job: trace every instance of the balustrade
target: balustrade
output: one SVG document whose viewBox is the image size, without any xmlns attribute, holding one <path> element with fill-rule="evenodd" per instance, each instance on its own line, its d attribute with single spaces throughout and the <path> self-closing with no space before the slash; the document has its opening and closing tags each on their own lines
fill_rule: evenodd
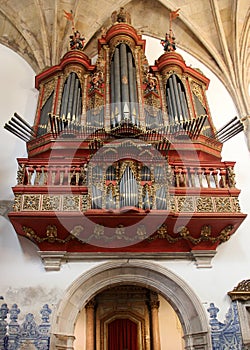
<svg viewBox="0 0 250 350">
<path fill-rule="evenodd" d="M 235 188 L 235 175 L 232 166 L 216 167 L 194 167 L 196 166 L 191 167 L 187 166 L 187 167 L 176 165 L 172 165 L 172 171 L 174 180 L 173 182 L 173 186 L 179 188 L 183 187 L 206 188 L 220 189 L 225 188 Z"/>
<path fill-rule="evenodd" d="M 18 171 L 17 178 L 18 185 L 37 186 L 82 186 L 86 185 L 87 174 L 87 170 L 86 165 L 74 165 L 70 166 L 62 165 L 43 165 L 21 164 Z"/>
<path fill-rule="evenodd" d="M 18 185 L 37 186 L 87 186 L 87 164 L 66 165 L 64 164 L 54 165 L 44 165 L 20 164 L 17 177 Z M 235 188 L 235 175 L 232 166 L 225 166 L 223 163 L 223 166 L 210 167 L 171 165 L 171 176 L 173 180 L 171 186 L 178 188 L 186 187 L 219 189 L 226 188 Z M 158 183 L 156 175 L 155 179 Z"/>
</svg>

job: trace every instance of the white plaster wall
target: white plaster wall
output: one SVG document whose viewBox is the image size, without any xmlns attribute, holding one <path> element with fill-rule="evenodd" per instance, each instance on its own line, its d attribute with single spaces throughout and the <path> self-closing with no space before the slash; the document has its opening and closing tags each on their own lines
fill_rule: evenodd
<svg viewBox="0 0 250 350">
<path fill-rule="evenodd" d="M 0 216 L 0 244 L 1 248 L 0 261 L 0 293 L 5 299 L 9 306 L 16 302 L 23 313 L 27 312 L 38 313 L 43 304 L 47 303 L 54 307 L 65 291 L 78 276 L 101 262 L 83 262 L 64 264 L 60 272 L 45 272 L 42 264 L 37 254 L 35 245 L 24 238 L 18 238 L 9 222 L 4 218 Z M 28 65 L 18 56 L 5 47 L 0 46 L 0 74 L 1 78 L 0 85 L 0 143 L 1 147 L 0 158 L 0 200 L 13 198 L 10 188 L 16 181 L 16 157 L 25 157 L 25 144 L 2 128 L 15 111 L 32 123 L 35 114 L 37 93 L 34 89 L 34 73 Z M 162 265 L 170 269 L 186 281 L 199 297 L 206 309 L 211 301 L 221 309 L 220 318 L 223 321 L 230 302 L 227 293 L 242 280 L 249 278 L 250 257 L 249 250 L 250 240 L 248 230 L 250 218 L 247 218 L 237 232 L 226 244 L 222 244 L 218 249 L 217 254 L 213 260 L 213 269 L 197 269 L 192 262 L 180 261 L 158 261 Z M 250 213 L 250 188 L 248 184 L 249 180 L 249 155 L 243 133 L 224 144 L 223 160 L 237 161 L 236 170 L 237 187 L 242 190 L 240 201 L 242 212 Z M 222 92 L 220 84 L 215 85 L 211 82 L 210 87 L 213 97 L 209 92 L 208 96 L 213 118 L 218 128 L 235 116 L 236 111 L 232 101 L 228 100 Z M 161 47 L 159 43 L 159 51 L 153 48 L 154 58 L 158 58 L 162 51 Z M 205 74 L 208 75 L 206 70 L 202 68 Z M 216 98 L 216 104 L 212 103 Z"/>
</svg>

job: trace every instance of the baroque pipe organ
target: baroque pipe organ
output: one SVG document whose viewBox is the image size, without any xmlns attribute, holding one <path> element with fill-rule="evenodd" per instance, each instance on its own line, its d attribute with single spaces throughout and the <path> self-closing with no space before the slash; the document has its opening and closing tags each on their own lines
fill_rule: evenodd
<svg viewBox="0 0 250 350">
<path fill-rule="evenodd" d="M 198 70 L 188 67 L 181 56 L 170 46 L 155 62 L 154 66 L 149 66 L 144 52 L 146 43 L 131 24 L 128 14 L 112 16 L 113 22 L 104 34 L 98 40 L 98 56 L 95 64 L 85 55 L 83 45 L 72 46 L 57 65 L 50 67 L 36 76 L 36 87 L 40 91 L 35 121 L 27 143 L 28 158 L 18 159 L 18 183 L 13 189 L 15 196 L 14 208 L 9 217 L 18 234 L 25 236 L 37 244 L 48 270 L 54 255 L 63 260 L 66 255 L 68 260 L 72 253 L 79 253 L 83 257 L 99 252 L 103 254 L 156 254 L 166 256 L 171 253 L 189 255 L 196 261 L 199 254 L 211 255 L 219 244 L 228 240 L 244 219 L 245 215 L 241 213 L 238 201 L 239 190 L 235 187 L 234 162 L 225 162 L 221 160 L 222 143 L 213 124 L 206 97 L 209 80 Z"/>
</svg>

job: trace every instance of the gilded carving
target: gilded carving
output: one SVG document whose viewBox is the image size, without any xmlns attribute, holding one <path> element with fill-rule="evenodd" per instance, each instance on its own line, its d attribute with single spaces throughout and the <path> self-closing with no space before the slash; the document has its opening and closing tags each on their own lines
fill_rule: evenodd
<svg viewBox="0 0 250 350">
<path fill-rule="evenodd" d="M 124 226 L 120 224 L 120 225 L 117 226 L 115 230 L 115 238 L 120 239 L 118 240 L 123 239 L 125 238 L 125 228 Z"/>
<path fill-rule="evenodd" d="M 140 60 L 141 64 L 139 65 L 141 66 L 143 71 L 142 72 L 146 78 L 147 72 L 148 74 L 149 64 L 146 56 L 141 50 Z"/>
<path fill-rule="evenodd" d="M 174 243 L 180 240 L 182 238 L 174 238 L 170 235 L 168 234 L 167 225 L 165 224 L 163 224 L 152 236 L 148 237 L 147 241 L 153 241 L 157 239 L 165 239 L 170 243 Z"/>
<path fill-rule="evenodd" d="M 51 211 L 55 211 L 60 210 L 60 198 L 59 196 L 51 195 L 43 195 L 42 198 L 42 210 Z"/>
<path fill-rule="evenodd" d="M 228 294 L 231 298 L 234 302 L 234 300 L 245 301 L 250 301 L 250 279 L 248 279 L 240 282 L 233 290 L 233 291 L 228 292 Z"/>
<path fill-rule="evenodd" d="M 57 237 L 57 229 L 56 225 L 47 225 L 46 229 L 44 236 L 46 237 L 39 237 L 35 231 L 30 227 L 23 226 L 22 228 L 27 237 L 38 243 L 46 242 L 46 241 L 50 243 L 55 243 L 55 242 L 64 244 L 65 243 L 69 242 L 70 240 L 75 239 L 77 238 L 77 234 L 72 234 L 75 233 L 79 232 L 79 228 L 77 225 L 64 240 Z M 83 241 L 78 240 L 81 242 Z"/>
<path fill-rule="evenodd" d="M 231 212 L 233 211 L 231 205 L 230 198 L 228 197 L 215 197 L 214 199 L 216 208 L 216 212 Z"/>
<path fill-rule="evenodd" d="M 236 185 L 235 176 L 234 170 L 230 165 L 227 169 L 228 183 L 230 188 L 235 188 Z"/>
<path fill-rule="evenodd" d="M 55 79 L 52 80 L 48 82 L 44 85 L 44 92 L 43 96 L 42 105 L 42 107 L 47 100 L 53 91 L 54 89 L 55 91 Z"/>
<path fill-rule="evenodd" d="M 148 72 L 145 77 L 144 82 L 146 86 L 145 87 L 144 93 L 146 94 L 153 91 L 154 92 L 158 94 L 158 81 L 157 77 L 155 77 L 153 73 L 149 72 Z"/>
<path fill-rule="evenodd" d="M 177 211 L 180 212 L 194 212 L 195 208 L 194 207 L 194 202 L 193 197 L 189 197 L 185 196 L 185 197 L 180 196 L 178 197 L 177 198 Z"/>
<path fill-rule="evenodd" d="M 17 174 L 17 185 L 21 185 L 24 184 L 25 170 L 25 164 L 19 164 Z"/>
<path fill-rule="evenodd" d="M 118 37 L 120 38 L 113 38 L 110 43 L 111 44 L 110 49 L 111 47 L 110 56 L 110 60 L 112 60 L 112 57 L 115 51 L 116 47 L 117 46 L 124 43 L 125 44 L 129 46 L 133 54 L 134 54 L 134 49 L 135 45 L 133 40 L 124 35 L 122 35 Z"/>
<path fill-rule="evenodd" d="M 147 234 L 146 228 L 145 225 L 139 225 L 139 227 L 137 227 L 136 235 L 140 240 L 144 240 L 146 238 Z"/>
<path fill-rule="evenodd" d="M 212 229 L 210 225 L 203 225 L 201 229 L 201 237 L 204 239 L 210 239 L 208 238 L 212 235 L 211 234 Z"/>
<path fill-rule="evenodd" d="M 99 224 L 96 224 L 94 228 L 94 236 L 95 238 L 99 238 L 103 236 L 104 236 L 104 226 Z"/>
<path fill-rule="evenodd" d="M 54 243 L 57 237 L 57 227 L 54 225 L 48 225 L 46 229 L 46 237 L 48 238 L 48 242 L 50 243 Z"/>
<path fill-rule="evenodd" d="M 92 93 L 89 98 L 88 101 L 88 110 L 91 110 L 94 115 L 98 114 L 103 107 L 104 105 L 104 98 L 97 93 Z"/>
<path fill-rule="evenodd" d="M 169 196 L 168 199 L 168 207 L 170 211 L 176 211 L 176 204 L 175 197 L 173 196 Z"/>
<path fill-rule="evenodd" d="M 88 210 L 88 209 L 90 206 L 90 200 L 88 195 L 82 195 L 82 211 L 84 211 Z"/>
<path fill-rule="evenodd" d="M 89 92 L 98 91 L 102 93 L 103 93 L 103 89 L 104 85 L 103 86 L 104 81 L 103 72 L 100 70 L 98 70 L 91 75 L 91 76 Z M 95 106 L 96 105 L 92 106 L 95 107 Z"/>
<path fill-rule="evenodd" d="M 120 170 L 119 178 L 121 178 L 127 166 L 129 166 L 131 169 L 137 181 L 139 180 L 139 175 L 137 169 L 137 164 L 135 162 L 131 161 L 126 161 L 122 163 L 119 170 Z"/>
<path fill-rule="evenodd" d="M 13 209 L 15 211 L 20 211 L 21 209 L 21 207 L 22 195 L 18 194 L 15 194 Z"/>
<path fill-rule="evenodd" d="M 187 238 L 190 234 L 189 229 L 187 227 L 183 226 L 182 226 L 178 228 L 177 231 L 180 236 L 180 237 Z"/>
<path fill-rule="evenodd" d="M 218 238 L 220 242 L 227 242 L 225 241 L 229 240 L 231 233 L 231 232 L 233 229 L 234 228 L 233 225 L 229 225 L 225 227 L 220 233 L 218 237 Z"/>
<path fill-rule="evenodd" d="M 159 112 L 159 110 L 161 107 L 161 103 L 160 98 L 151 93 L 149 93 L 145 98 L 145 110 L 152 116 L 156 117 Z"/>
<path fill-rule="evenodd" d="M 29 238 L 39 243 L 42 242 L 42 238 L 41 240 L 39 236 L 37 236 L 37 235 L 33 229 L 29 227 L 23 226 L 23 230 L 28 238 Z"/>
<path fill-rule="evenodd" d="M 236 212 L 240 213 L 241 211 L 239 201 L 239 199 L 235 197 L 234 197 L 230 200 L 232 200 L 232 204 L 234 209 L 234 212 Z"/>
<path fill-rule="evenodd" d="M 113 24 L 118 23 L 126 23 L 131 24 L 131 16 L 129 12 L 124 9 L 124 7 L 120 7 L 119 13 L 118 11 L 114 11 L 111 15 L 111 19 Z"/>
<path fill-rule="evenodd" d="M 152 236 L 148 238 L 148 241 L 152 241 L 158 239 L 166 239 L 170 243 L 175 243 L 183 239 L 188 241 L 195 245 L 196 245 L 204 241 L 208 241 L 212 243 L 221 243 L 227 241 L 230 237 L 232 231 L 234 227 L 231 225 L 226 226 L 216 237 L 212 237 L 212 227 L 209 225 L 203 225 L 201 229 L 200 234 L 198 238 L 193 237 L 189 230 L 187 226 L 180 226 L 177 230 L 177 234 L 173 238 L 168 232 L 166 224 L 163 224 Z"/>
<path fill-rule="evenodd" d="M 78 238 L 80 234 L 84 229 L 84 227 L 80 225 L 76 225 L 70 232 L 70 234 L 77 238 L 77 236 Z"/>
<path fill-rule="evenodd" d="M 79 196 L 70 195 L 66 196 L 67 195 L 63 196 L 63 210 L 66 211 L 74 211 L 79 210 L 80 199 Z"/>
<path fill-rule="evenodd" d="M 239 283 L 233 290 L 233 291 L 237 292 L 235 291 L 240 292 L 249 292 L 250 294 L 250 279 L 246 280 L 244 280 Z"/>
<path fill-rule="evenodd" d="M 23 210 L 29 210 L 33 211 L 35 210 L 39 210 L 40 195 L 24 195 L 23 204 Z"/>
<path fill-rule="evenodd" d="M 213 203 L 213 201 L 211 197 L 200 197 L 196 198 L 196 208 L 197 212 L 214 212 Z"/>
<path fill-rule="evenodd" d="M 195 82 L 192 82 L 192 92 L 196 95 L 200 102 L 203 106 L 204 108 L 205 106 L 203 98 L 203 95 L 201 86 Z"/>
</svg>

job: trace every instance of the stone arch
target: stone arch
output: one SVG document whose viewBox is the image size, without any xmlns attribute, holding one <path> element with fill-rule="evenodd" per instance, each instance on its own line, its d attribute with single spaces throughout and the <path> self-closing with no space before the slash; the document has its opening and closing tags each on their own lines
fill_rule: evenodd
<svg viewBox="0 0 250 350">
<path fill-rule="evenodd" d="M 78 314 L 83 308 L 94 296 L 108 287 L 120 284 L 133 284 L 143 286 L 159 293 L 170 303 L 178 315 L 182 325 L 183 329 L 185 344 L 185 349 L 192 350 L 196 349 L 203 350 L 211 349 L 211 343 L 209 331 L 208 320 L 204 308 L 196 295 L 188 285 L 179 277 L 172 272 L 158 264 L 149 261 L 141 260 L 118 260 L 99 265 L 81 275 L 68 289 L 61 300 L 56 310 L 52 321 L 50 350 L 73 350 L 74 334 L 74 329 Z"/>
</svg>

